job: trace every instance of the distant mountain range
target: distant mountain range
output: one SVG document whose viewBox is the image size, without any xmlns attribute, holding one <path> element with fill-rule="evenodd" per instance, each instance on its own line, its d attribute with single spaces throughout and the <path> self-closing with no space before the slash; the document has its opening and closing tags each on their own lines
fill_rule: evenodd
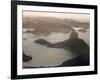
<svg viewBox="0 0 100 80">
<path fill-rule="evenodd" d="M 89 22 L 83 22 L 70 19 L 63 19 L 52 17 L 23 17 L 23 28 L 32 28 L 35 30 L 32 32 L 41 32 L 39 33 L 44 32 L 70 32 L 72 28 L 73 27 L 77 27 L 87 29 L 89 28 Z"/>
</svg>

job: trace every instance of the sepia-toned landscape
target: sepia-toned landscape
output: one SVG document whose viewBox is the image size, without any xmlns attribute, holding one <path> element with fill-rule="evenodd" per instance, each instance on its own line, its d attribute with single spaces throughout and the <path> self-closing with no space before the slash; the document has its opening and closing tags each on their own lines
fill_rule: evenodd
<svg viewBox="0 0 100 80">
<path fill-rule="evenodd" d="M 28 68 L 42 68 L 55 67 L 59 67 L 76 66 L 84 66 L 89 65 L 89 48 L 90 42 L 89 44 L 90 24 L 90 18 L 89 14 L 77 13 L 69 13 L 51 12 L 47 12 L 23 11 L 23 18 L 22 16 L 23 26 L 22 30 L 23 36 L 23 68 L 27 69 Z"/>
</svg>

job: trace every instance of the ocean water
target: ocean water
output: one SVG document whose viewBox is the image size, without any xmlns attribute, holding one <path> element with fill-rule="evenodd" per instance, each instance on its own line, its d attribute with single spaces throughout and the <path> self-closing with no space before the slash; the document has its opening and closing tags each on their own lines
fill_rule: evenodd
<svg viewBox="0 0 100 80">
<path fill-rule="evenodd" d="M 50 48 L 40 44 L 33 42 L 36 40 L 41 39 L 41 38 L 46 40 L 51 43 L 56 43 L 61 42 L 68 39 L 70 34 L 71 33 L 64 33 L 58 32 L 60 33 L 53 32 L 48 35 L 45 36 L 44 34 L 40 34 L 36 35 L 38 34 L 33 34 L 30 32 L 31 33 L 23 32 L 23 50 L 26 55 L 30 55 L 32 56 L 32 60 L 28 62 L 23 62 L 23 67 L 27 66 L 30 67 L 49 67 L 58 66 L 62 64 L 63 62 L 71 59 L 77 56 L 76 54 L 70 52 L 70 51 L 58 48 Z M 84 33 L 80 32 L 78 32 L 79 36 L 79 38 L 83 39 L 89 46 L 89 31 L 88 31 Z"/>
</svg>

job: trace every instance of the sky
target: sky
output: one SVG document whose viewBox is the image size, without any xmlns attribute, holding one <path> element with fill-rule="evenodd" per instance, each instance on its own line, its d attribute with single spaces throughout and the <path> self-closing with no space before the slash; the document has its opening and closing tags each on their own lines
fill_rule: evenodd
<svg viewBox="0 0 100 80">
<path fill-rule="evenodd" d="M 23 11 L 23 16 L 26 17 L 27 16 L 38 17 L 36 16 L 40 17 L 38 16 L 45 17 L 53 17 L 62 19 L 69 18 L 67 19 L 72 19 L 84 22 L 89 22 L 90 15 L 89 14 L 79 13 L 64 13 L 50 12 L 41 12 L 27 11 Z"/>
</svg>

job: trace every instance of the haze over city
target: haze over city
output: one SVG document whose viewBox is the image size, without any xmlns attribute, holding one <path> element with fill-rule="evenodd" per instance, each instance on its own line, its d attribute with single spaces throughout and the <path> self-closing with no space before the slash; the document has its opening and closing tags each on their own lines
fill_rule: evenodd
<svg viewBox="0 0 100 80">
<path fill-rule="evenodd" d="M 27 11 L 23 11 L 23 16 L 30 17 L 30 16 L 33 17 L 31 16 L 36 17 L 42 17 L 40 16 L 45 17 L 52 17 L 62 19 L 67 19 L 65 18 L 72 19 L 84 22 L 89 22 L 89 16 L 90 18 L 89 14 L 77 13 L 66 13 L 68 12 L 64 13 L 61 13 L 57 12 L 59 13 L 55 12 L 41 12 Z"/>
</svg>

